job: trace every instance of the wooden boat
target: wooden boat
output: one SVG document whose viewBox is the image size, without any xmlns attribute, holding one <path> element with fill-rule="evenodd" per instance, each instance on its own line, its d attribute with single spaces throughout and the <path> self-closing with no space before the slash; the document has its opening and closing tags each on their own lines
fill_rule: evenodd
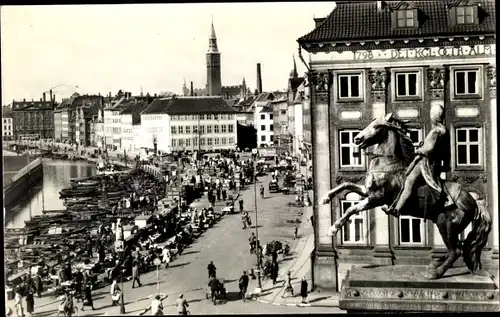
<svg viewBox="0 0 500 317">
<path fill-rule="evenodd" d="M 84 189 L 80 190 L 81 189 L 75 189 L 67 188 L 60 191 L 60 196 L 63 198 L 67 197 L 82 196 L 87 196 L 87 197 L 95 193 L 95 188 Z"/>
</svg>

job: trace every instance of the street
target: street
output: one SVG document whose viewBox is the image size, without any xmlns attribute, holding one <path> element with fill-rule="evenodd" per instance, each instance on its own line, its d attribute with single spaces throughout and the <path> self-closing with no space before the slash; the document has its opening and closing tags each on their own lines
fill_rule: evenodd
<svg viewBox="0 0 500 317">
<path fill-rule="evenodd" d="M 182 255 L 174 260 L 167 270 L 162 264 L 160 271 L 160 292 L 169 296 L 163 301 L 165 308 L 165 313 L 176 313 L 174 304 L 179 294 L 183 293 L 190 304 L 190 310 L 193 314 L 242 313 L 253 313 L 274 311 L 279 312 L 297 311 L 306 310 L 311 313 L 310 308 L 272 306 L 256 302 L 244 302 L 238 298 L 238 280 L 243 270 L 249 271 L 256 264 L 256 256 L 249 253 L 249 247 L 248 238 L 255 229 L 242 229 L 241 214 L 224 215 L 221 221 L 208 230 L 194 243 L 187 248 Z M 293 201 L 294 196 L 280 193 L 269 194 L 267 190 L 268 183 L 271 177 L 267 175 L 258 179 L 257 191 L 261 184 L 266 188 L 266 196 L 263 200 L 258 194 L 257 198 L 259 229 L 259 238 L 262 244 L 266 243 L 274 239 L 289 243 L 293 251 L 293 240 L 294 224 L 287 223 L 287 220 L 300 219 L 299 212 L 302 208 L 288 207 L 287 203 Z M 131 282 L 124 282 L 125 293 L 126 312 L 132 314 L 138 314 L 150 304 L 149 295 L 157 293 L 156 272 L 155 270 L 141 276 L 142 287 L 131 289 Z M 207 264 L 211 261 L 215 263 L 218 277 L 225 279 L 228 296 L 228 302 L 215 306 L 206 298 L 202 287 L 208 283 Z M 115 315 L 119 313 L 120 307 L 110 307 L 109 285 L 102 289 L 96 290 L 93 294 L 96 311 L 86 310 L 78 315 L 97 315 L 110 314 Z M 253 185 L 241 192 L 244 203 L 244 209 L 248 211 L 255 226 L 254 198 Z M 58 302 L 39 308 L 35 301 L 35 311 L 38 316 L 48 316 L 57 311 Z M 253 292 L 255 281 L 250 280 L 249 292 Z M 223 206 L 225 202 L 217 202 L 217 211 Z M 206 195 L 200 199 L 208 204 Z M 314 307 L 313 311 L 321 311 Z"/>
</svg>

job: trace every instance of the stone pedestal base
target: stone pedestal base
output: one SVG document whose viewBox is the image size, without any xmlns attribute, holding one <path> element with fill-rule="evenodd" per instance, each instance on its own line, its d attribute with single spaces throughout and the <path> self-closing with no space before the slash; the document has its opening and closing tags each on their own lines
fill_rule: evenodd
<svg viewBox="0 0 500 317">
<path fill-rule="evenodd" d="M 333 256 L 325 256 L 317 255 L 314 259 L 313 267 L 314 273 L 314 283 L 315 289 L 322 291 L 337 292 L 337 276 L 335 266 L 335 260 Z M 340 289 L 340 283 L 339 286 Z"/>
<path fill-rule="evenodd" d="M 453 268 L 448 271 L 443 278 L 436 280 L 427 280 L 423 277 L 426 271 L 426 266 L 397 266 L 384 266 L 368 268 L 353 268 L 348 274 L 342 286 L 339 303 L 340 308 L 349 312 L 388 312 L 395 311 L 418 312 L 491 312 L 500 310 L 499 291 L 490 277 L 471 275 L 466 268 Z"/>
</svg>

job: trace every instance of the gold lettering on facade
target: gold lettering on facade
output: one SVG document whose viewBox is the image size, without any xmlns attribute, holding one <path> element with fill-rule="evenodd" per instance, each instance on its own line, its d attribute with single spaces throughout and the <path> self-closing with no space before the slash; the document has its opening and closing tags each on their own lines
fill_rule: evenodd
<svg viewBox="0 0 500 317">
<path fill-rule="evenodd" d="M 389 59 L 402 59 L 436 57 L 457 57 L 466 56 L 487 55 L 491 55 L 496 53 L 494 48 L 490 45 L 477 45 L 473 46 L 447 47 L 417 48 L 410 48 L 392 49 L 383 51 L 379 50 L 353 51 L 353 59 L 356 60 Z"/>
</svg>

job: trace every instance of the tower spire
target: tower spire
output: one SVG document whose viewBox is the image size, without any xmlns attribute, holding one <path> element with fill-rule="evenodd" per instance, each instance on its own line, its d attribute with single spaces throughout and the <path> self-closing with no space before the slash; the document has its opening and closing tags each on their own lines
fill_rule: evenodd
<svg viewBox="0 0 500 317">
<path fill-rule="evenodd" d="M 296 63 L 294 55 L 292 55 L 293 61 L 293 69 L 290 74 L 290 77 L 294 78 L 298 77 L 298 75 Z"/>
<path fill-rule="evenodd" d="M 208 53 L 214 53 L 218 52 L 217 41 L 215 30 L 213 22 L 213 17 L 212 15 L 211 30 L 209 38 L 209 46 Z"/>
</svg>

